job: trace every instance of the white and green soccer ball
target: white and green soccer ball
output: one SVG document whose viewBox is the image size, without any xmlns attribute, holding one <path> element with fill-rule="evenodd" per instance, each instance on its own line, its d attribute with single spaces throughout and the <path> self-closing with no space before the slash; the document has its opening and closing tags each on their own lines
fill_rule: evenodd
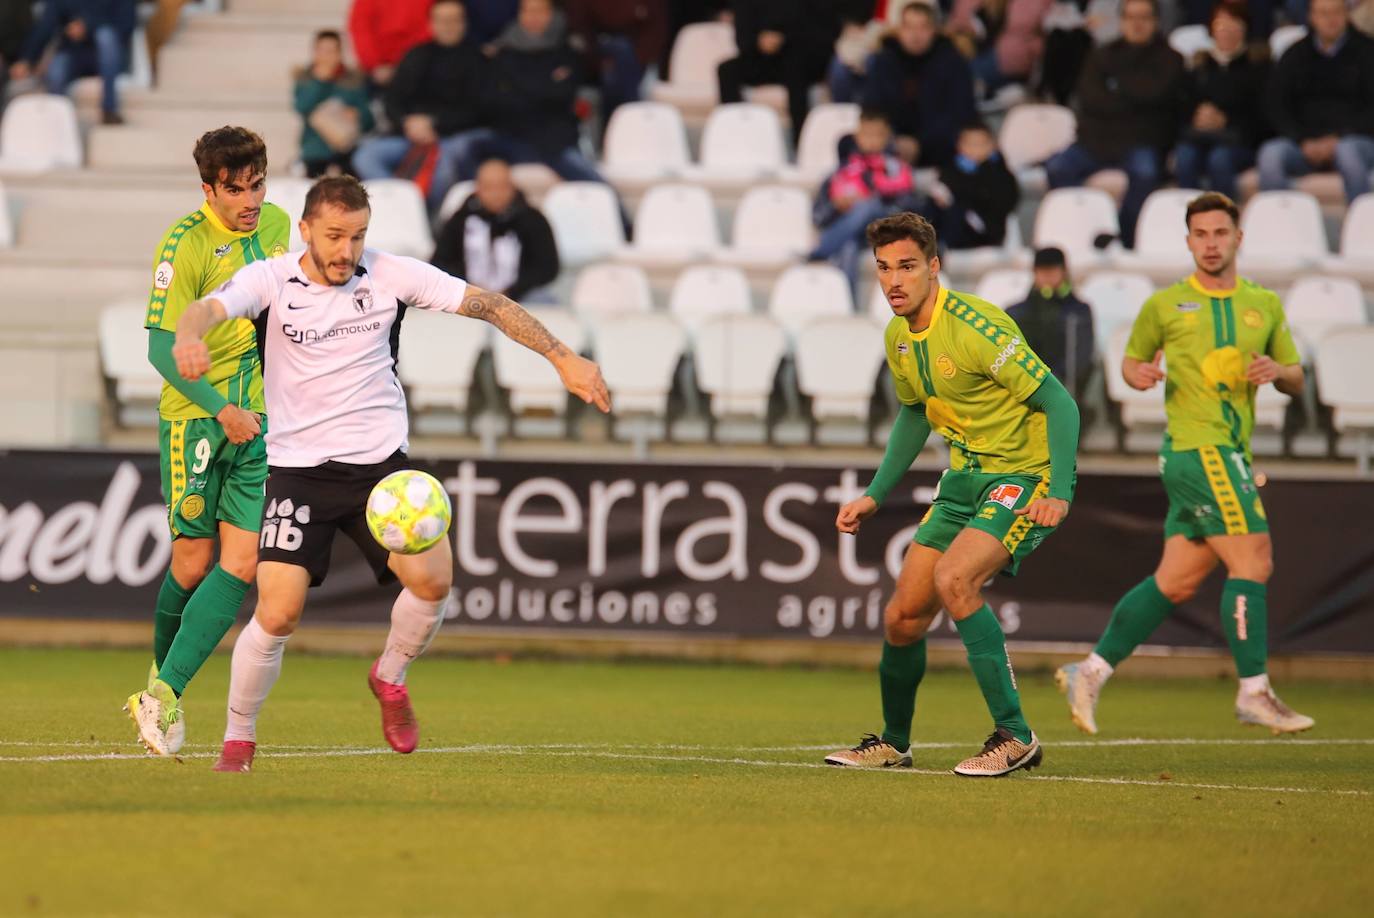
<svg viewBox="0 0 1374 918">
<path fill-rule="evenodd" d="M 451 520 L 452 510 L 449 496 L 436 478 L 422 471 L 406 469 L 389 474 L 374 486 L 368 499 L 365 516 L 369 530 L 378 543 L 390 551 L 401 554 L 417 554 L 435 545 L 446 536 Z"/>
</svg>

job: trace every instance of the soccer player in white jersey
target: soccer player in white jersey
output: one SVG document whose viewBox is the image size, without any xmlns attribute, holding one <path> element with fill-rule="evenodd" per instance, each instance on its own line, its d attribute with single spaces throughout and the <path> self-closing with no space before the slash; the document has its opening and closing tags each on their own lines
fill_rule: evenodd
<svg viewBox="0 0 1374 918">
<path fill-rule="evenodd" d="M 575 354 L 519 305 L 503 295 L 477 288 L 422 262 L 363 247 L 371 213 L 365 188 L 352 177 L 322 178 L 308 192 L 300 227 L 306 249 L 248 265 L 206 298 L 189 305 L 178 324 L 174 355 L 181 375 L 193 381 L 210 368 L 204 335 L 217 324 L 237 318 L 264 319 L 264 372 L 267 408 L 273 420 L 266 437 L 269 467 L 257 572 L 258 606 L 233 651 L 226 735 L 217 771 L 250 771 L 256 747 L 256 718 L 280 672 L 284 646 L 300 620 L 309 588 L 324 582 L 335 532 L 347 534 L 363 551 L 381 582 L 399 579 L 403 588 L 393 607 L 390 632 L 384 650 L 369 672 L 369 685 L 380 702 L 384 736 L 395 751 L 409 753 L 418 743 L 418 729 L 404 682 L 408 664 L 422 653 L 438 629 L 452 581 L 452 556 L 447 540 L 424 552 L 406 556 L 387 552 L 368 534 L 363 515 L 371 487 L 384 476 L 407 465 L 407 417 L 404 395 L 396 375 L 396 341 L 401 305 L 484 319 L 512 339 L 548 357 L 570 392 L 604 412 L 610 411 L 609 394 L 596 364 Z"/>
</svg>

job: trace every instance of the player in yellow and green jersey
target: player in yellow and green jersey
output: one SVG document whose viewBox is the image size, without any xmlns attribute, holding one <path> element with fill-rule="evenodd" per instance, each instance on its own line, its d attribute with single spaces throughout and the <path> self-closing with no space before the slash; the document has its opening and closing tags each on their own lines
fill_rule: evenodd
<svg viewBox="0 0 1374 918">
<path fill-rule="evenodd" d="M 885 610 L 885 639 L 878 673 L 885 726 L 881 735 L 867 734 L 857 746 L 826 756 L 827 764 L 856 767 L 911 766 L 910 743 L 916 692 L 926 667 L 926 632 L 942 605 L 955 623 L 995 726 L 982 751 L 954 767 L 958 775 L 996 776 L 1041 764 L 1042 748 L 1023 715 L 1001 624 L 981 595 L 982 585 L 999 571 L 1013 576 L 1024 559 L 1066 518 L 1075 487 L 1079 416 L 1074 400 L 1027 344 L 1015 322 L 992 303 L 940 286 L 936 233 L 925 219 L 907 212 L 873 222 L 866 233 L 876 260 L 879 281 L 894 314 L 885 333 L 887 360 L 901 405 L 880 465 L 865 494 L 840 508 L 836 523 L 839 532 L 856 533 L 915 460 L 932 429 L 950 444 L 950 468 L 942 474 L 932 507 L 921 522 Z"/>
<path fill-rule="evenodd" d="M 1055 678 L 1068 698 L 1072 721 L 1085 732 L 1096 734 L 1095 707 L 1101 688 L 1113 671 L 1181 603 L 1189 599 L 1220 562 L 1228 572 L 1221 600 L 1221 619 L 1240 679 L 1235 711 L 1241 722 L 1269 727 L 1276 734 L 1309 730 L 1314 719 L 1293 711 L 1277 698 L 1267 678 L 1267 582 L 1272 570 L 1272 550 L 1264 508 L 1251 469 L 1250 441 L 1257 387 L 1269 384 L 1294 397 L 1303 391 L 1304 372 L 1277 294 L 1237 276 L 1236 256 L 1242 241 L 1236 204 L 1222 194 L 1208 192 L 1192 200 L 1186 209 L 1187 243 L 1196 265 L 1195 273 L 1147 299 L 1135 323 L 1121 370 L 1132 387 L 1147 391 L 1163 379 L 1168 426 L 1160 456 L 1161 475 L 1169 501 L 1162 556 L 1156 571 L 1122 597 L 1093 653 L 1084 662 L 1062 666 Z"/>
<path fill-rule="evenodd" d="M 188 683 L 231 626 L 255 573 L 263 491 L 267 473 L 262 372 L 254 326 L 244 319 L 226 323 L 207 337 L 213 364 L 208 374 L 192 383 L 178 374 L 172 352 L 178 320 L 187 305 L 222 285 L 244 264 L 284 253 L 289 240 L 289 217 L 277 206 L 265 203 L 266 149 L 261 137 L 245 128 L 228 126 L 205 133 L 193 149 L 206 199 L 199 209 L 173 224 L 155 253 L 146 323 L 149 334 L 149 360 L 164 378 L 159 410 L 161 482 L 172 539 L 172 561 L 158 594 L 154 623 L 154 659 L 146 690 L 131 695 L 126 706 L 146 747 L 158 754 L 174 754 L 185 740 L 179 699 Z M 218 537 L 219 561 L 213 564 Z"/>
</svg>

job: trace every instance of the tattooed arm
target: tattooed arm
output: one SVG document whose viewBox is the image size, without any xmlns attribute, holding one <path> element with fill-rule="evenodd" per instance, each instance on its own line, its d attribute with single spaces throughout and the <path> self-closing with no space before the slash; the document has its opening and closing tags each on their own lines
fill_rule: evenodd
<svg viewBox="0 0 1374 918">
<path fill-rule="evenodd" d="M 608 390 L 597 365 L 575 353 L 555 336 L 535 317 L 514 301 L 499 292 L 485 290 L 469 283 L 459 308 L 459 314 L 487 321 L 512 340 L 546 357 L 551 362 L 570 392 L 607 414 L 610 410 L 610 399 Z"/>
</svg>

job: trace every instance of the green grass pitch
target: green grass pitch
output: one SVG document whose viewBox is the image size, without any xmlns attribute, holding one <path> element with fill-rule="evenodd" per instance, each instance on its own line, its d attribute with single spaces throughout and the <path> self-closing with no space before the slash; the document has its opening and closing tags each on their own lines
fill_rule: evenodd
<svg viewBox="0 0 1374 918">
<path fill-rule="evenodd" d="M 1096 740 L 1076 734 L 1048 674 L 1021 674 L 1024 705 L 1047 750 L 1043 769 L 999 780 L 960 779 L 945 772 L 981 744 L 989 725 L 972 677 L 962 672 L 932 672 L 919 692 L 914 771 L 857 772 L 818 766 L 824 751 L 880 728 L 875 675 L 856 671 L 677 665 L 421 660 L 409 678 L 422 728 L 422 749 L 407 757 L 383 750 L 375 703 L 366 689 L 367 659 L 291 655 L 261 720 L 258 768 L 249 776 L 210 771 L 223 726 L 228 659 L 217 655 L 187 693 L 188 747 L 181 761 L 143 757 L 119 708 L 146 672 L 147 655 L 135 652 L 0 650 L 0 915 L 108 914 L 339 915 L 974 915 L 1364 915 L 1374 894 L 1368 857 L 1374 833 L 1374 694 L 1365 686 L 1309 683 L 1277 686 L 1284 699 L 1319 722 L 1302 740 L 1272 740 L 1233 721 L 1231 682 L 1116 680 L 1105 691 Z"/>
</svg>

